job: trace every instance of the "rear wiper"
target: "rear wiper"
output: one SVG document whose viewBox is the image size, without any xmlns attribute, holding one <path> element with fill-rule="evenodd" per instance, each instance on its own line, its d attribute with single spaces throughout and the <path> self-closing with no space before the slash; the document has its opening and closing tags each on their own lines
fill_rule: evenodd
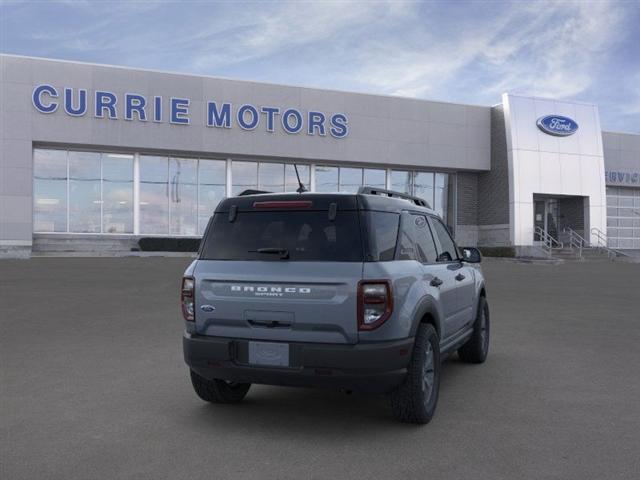
<svg viewBox="0 0 640 480">
<path fill-rule="evenodd" d="M 284 248 L 274 247 L 268 247 L 264 248 L 260 248 L 256 250 L 249 250 L 250 253 L 254 253 L 275 254 L 279 254 L 281 259 L 289 259 L 289 252 L 288 250 Z"/>
</svg>

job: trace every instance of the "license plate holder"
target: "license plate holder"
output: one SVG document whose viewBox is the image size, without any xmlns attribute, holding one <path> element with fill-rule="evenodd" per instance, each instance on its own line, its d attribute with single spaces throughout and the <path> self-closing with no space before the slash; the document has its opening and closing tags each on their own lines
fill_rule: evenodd
<svg viewBox="0 0 640 480">
<path fill-rule="evenodd" d="M 265 366 L 289 367 L 289 343 L 261 342 L 249 341 L 248 352 L 248 363 L 252 365 Z"/>
</svg>

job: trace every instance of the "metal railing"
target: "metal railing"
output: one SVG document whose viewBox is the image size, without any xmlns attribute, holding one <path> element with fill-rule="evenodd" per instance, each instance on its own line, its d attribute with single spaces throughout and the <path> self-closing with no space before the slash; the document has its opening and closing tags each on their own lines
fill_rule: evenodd
<svg viewBox="0 0 640 480">
<path fill-rule="evenodd" d="M 564 247 L 563 243 L 559 241 L 547 232 L 547 231 L 540 227 L 535 227 L 535 233 L 539 238 L 542 243 L 541 247 L 546 253 L 548 257 L 552 257 L 552 251 L 555 249 L 561 249 Z"/>
<path fill-rule="evenodd" d="M 591 247 L 602 251 L 606 253 L 609 258 L 614 258 L 620 256 L 628 256 L 627 254 L 622 252 L 618 250 L 613 249 L 608 246 L 608 242 L 607 235 L 598 228 L 594 227 L 590 229 L 591 237 L 596 237 L 596 242 L 590 242 Z"/>
<path fill-rule="evenodd" d="M 584 248 L 589 246 L 589 242 L 583 237 L 570 227 L 565 227 L 563 230 L 564 233 L 568 234 L 569 238 L 569 246 L 570 250 L 577 252 L 577 256 L 580 260 L 582 257 L 582 252 Z"/>
</svg>

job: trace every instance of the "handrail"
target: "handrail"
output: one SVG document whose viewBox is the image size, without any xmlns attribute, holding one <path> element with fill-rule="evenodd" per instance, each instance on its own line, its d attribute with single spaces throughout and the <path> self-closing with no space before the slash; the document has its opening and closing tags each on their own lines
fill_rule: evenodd
<svg viewBox="0 0 640 480">
<path fill-rule="evenodd" d="M 609 258 L 619 256 L 623 256 L 627 257 L 630 256 L 625 253 L 615 249 L 613 249 L 608 246 L 608 242 L 607 235 L 598 228 L 593 226 L 590 231 L 592 236 L 596 237 L 597 241 L 594 246 L 591 242 L 591 247 L 596 248 L 602 250 L 606 252 Z"/>
<path fill-rule="evenodd" d="M 540 238 L 543 244 L 543 249 L 547 254 L 550 258 L 554 248 L 558 249 L 562 249 L 564 245 L 552 236 L 545 230 L 538 226 L 535 228 L 535 232 Z"/>
<path fill-rule="evenodd" d="M 578 258 L 581 259 L 582 257 L 582 251 L 584 247 L 588 246 L 589 242 L 583 237 L 570 227 L 565 227 L 562 231 L 569 234 L 569 247 L 572 251 L 576 249 L 578 253 Z"/>
</svg>

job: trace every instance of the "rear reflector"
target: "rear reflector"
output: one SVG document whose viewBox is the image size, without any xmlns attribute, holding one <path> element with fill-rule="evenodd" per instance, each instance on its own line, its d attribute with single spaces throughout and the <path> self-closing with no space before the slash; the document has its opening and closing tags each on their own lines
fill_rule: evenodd
<svg viewBox="0 0 640 480">
<path fill-rule="evenodd" d="M 257 209 L 278 209 L 301 208 L 308 208 L 312 207 L 312 201 L 307 201 L 297 200 L 295 201 L 268 201 L 254 202 L 253 207 Z"/>
</svg>

